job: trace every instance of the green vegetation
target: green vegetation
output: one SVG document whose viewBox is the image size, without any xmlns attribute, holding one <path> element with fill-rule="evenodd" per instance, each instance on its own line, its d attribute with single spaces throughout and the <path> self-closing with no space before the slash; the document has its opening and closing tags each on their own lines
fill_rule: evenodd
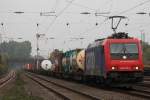
<svg viewBox="0 0 150 100">
<path fill-rule="evenodd" d="M 44 100 L 38 97 L 28 95 L 25 90 L 24 86 L 25 82 L 20 78 L 20 74 L 18 72 L 17 77 L 15 83 L 15 84 L 7 93 L 6 92 L 2 98 L 2 100 Z"/>
<path fill-rule="evenodd" d="M 10 41 L 8 42 L 4 42 L 0 44 L 0 52 L 4 54 L 8 55 L 9 59 L 24 59 L 30 57 L 31 50 L 32 48 L 31 47 L 31 43 L 29 41 L 19 42 L 14 41 Z"/>
<path fill-rule="evenodd" d="M 143 60 L 145 65 L 150 65 L 150 45 L 148 43 L 144 42 L 142 43 L 143 47 L 143 59 L 145 60 Z"/>
<path fill-rule="evenodd" d="M 23 60 L 28 59 L 30 58 L 31 50 L 31 43 L 29 41 L 19 42 L 14 41 L 10 41 L 8 42 L 4 42 L 0 44 L 0 75 L 1 75 L 7 72 L 8 70 L 8 63 L 12 61 L 16 61 L 20 60 L 25 61 Z"/>
<path fill-rule="evenodd" d="M 0 54 L 0 75 L 1 75 L 7 72 L 8 70 L 8 64 L 7 66 L 8 62 L 7 64 L 8 58 L 8 56 L 4 53 L 5 54 Z"/>
</svg>

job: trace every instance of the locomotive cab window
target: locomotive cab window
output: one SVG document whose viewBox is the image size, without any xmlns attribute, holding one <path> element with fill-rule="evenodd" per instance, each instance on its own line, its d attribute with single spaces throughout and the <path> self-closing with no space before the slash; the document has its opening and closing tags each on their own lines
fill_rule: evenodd
<svg viewBox="0 0 150 100">
<path fill-rule="evenodd" d="M 123 60 L 128 59 L 138 59 L 138 48 L 137 44 L 133 43 L 114 43 L 110 45 L 110 49 L 111 59 L 125 59 Z"/>
</svg>

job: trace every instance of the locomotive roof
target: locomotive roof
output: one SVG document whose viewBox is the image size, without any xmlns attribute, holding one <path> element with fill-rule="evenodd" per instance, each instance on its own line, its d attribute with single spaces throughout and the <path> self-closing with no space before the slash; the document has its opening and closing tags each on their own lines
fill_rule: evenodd
<svg viewBox="0 0 150 100">
<path fill-rule="evenodd" d="M 126 41 L 130 41 L 128 40 L 132 41 L 136 41 L 134 40 L 139 41 L 139 39 L 131 37 L 128 36 L 128 33 L 120 32 L 118 33 L 112 34 L 112 35 L 106 38 L 98 39 L 93 42 L 94 43 L 89 44 L 87 48 L 91 48 L 96 47 L 103 45 L 103 42 L 106 41 L 121 41 L 119 40 Z"/>
<path fill-rule="evenodd" d="M 91 48 L 96 47 L 102 45 L 102 44 L 105 39 L 98 39 L 93 42 L 94 43 L 89 44 L 87 48 Z"/>
</svg>

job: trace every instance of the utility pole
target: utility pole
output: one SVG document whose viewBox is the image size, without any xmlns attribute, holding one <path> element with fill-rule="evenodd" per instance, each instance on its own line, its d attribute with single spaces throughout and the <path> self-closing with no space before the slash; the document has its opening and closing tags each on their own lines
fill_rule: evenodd
<svg viewBox="0 0 150 100">
<path fill-rule="evenodd" d="M 2 36 L 3 32 L 4 31 L 1 31 L 0 34 L 0 45 L 2 42 Z M 3 51 L 3 48 L 0 48 L 0 53 L 4 52 Z M 3 25 L 4 25 L 3 22 L 1 23 L 2 29 L 3 30 Z"/>
<path fill-rule="evenodd" d="M 37 54 L 37 58 L 36 67 L 38 71 L 39 65 L 39 40 L 40 34 L 39 36 L 38 31 L 36 35 L 37 43 L 37 49 L 36 47 Z M 37 30 L 39 28 L 39 24 L 37 22 Z"/>
<path fill-rule="evenodd" d="M 0 45 L 2 42 L 2 36 L 3 32 L 2 34 L 3 31 L 2 32 L 1 30 L 0 37 Z M 2 21 L 1 25 L 2 29 L 3 30 L 3 25 L 4 25 Z"/>
<path fill-rule="evenodd" d="M 141 38 L 142 42 L 145 42 L 145 34 L 144 30 L 141 30 Z"/>
<path fill-rule="evenodd" d="M 39 40 L 41 36 L 45 36 L 45 34 L 40 34 L 37 32 L 36 36 L 37 42 L 36 47 L 37 57 L 36 64 L 36 68 L 39 69 L 39 49 L 40 51 L 39 46 Z M 39 24 L 37 22 L 37 31 L 39 28 Z"/>
</svg>

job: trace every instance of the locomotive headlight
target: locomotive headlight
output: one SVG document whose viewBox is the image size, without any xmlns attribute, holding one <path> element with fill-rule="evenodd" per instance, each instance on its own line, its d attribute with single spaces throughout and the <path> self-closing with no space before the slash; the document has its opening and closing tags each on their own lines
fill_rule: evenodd
<svg viewBox="0 0 150 100">
<path fill-rule="evenodd" d="M 127 56 L 124 56 L 121 58 L 126 59 L 127 59 Z"/>
<path fill-rule="evenodd" d="M 134 68 L 137 70 L 140 68 L 138 66 Z"/>
<path fill-rule="evenodd" d="M 112 69 L 113 70 L 117 69 L 113 66 Z"/>
<path fill-rule="evenodd" d="M 134 69 L 135 70 L 139 70 L 139 66 L 135 66 Z"/>
</svg>

